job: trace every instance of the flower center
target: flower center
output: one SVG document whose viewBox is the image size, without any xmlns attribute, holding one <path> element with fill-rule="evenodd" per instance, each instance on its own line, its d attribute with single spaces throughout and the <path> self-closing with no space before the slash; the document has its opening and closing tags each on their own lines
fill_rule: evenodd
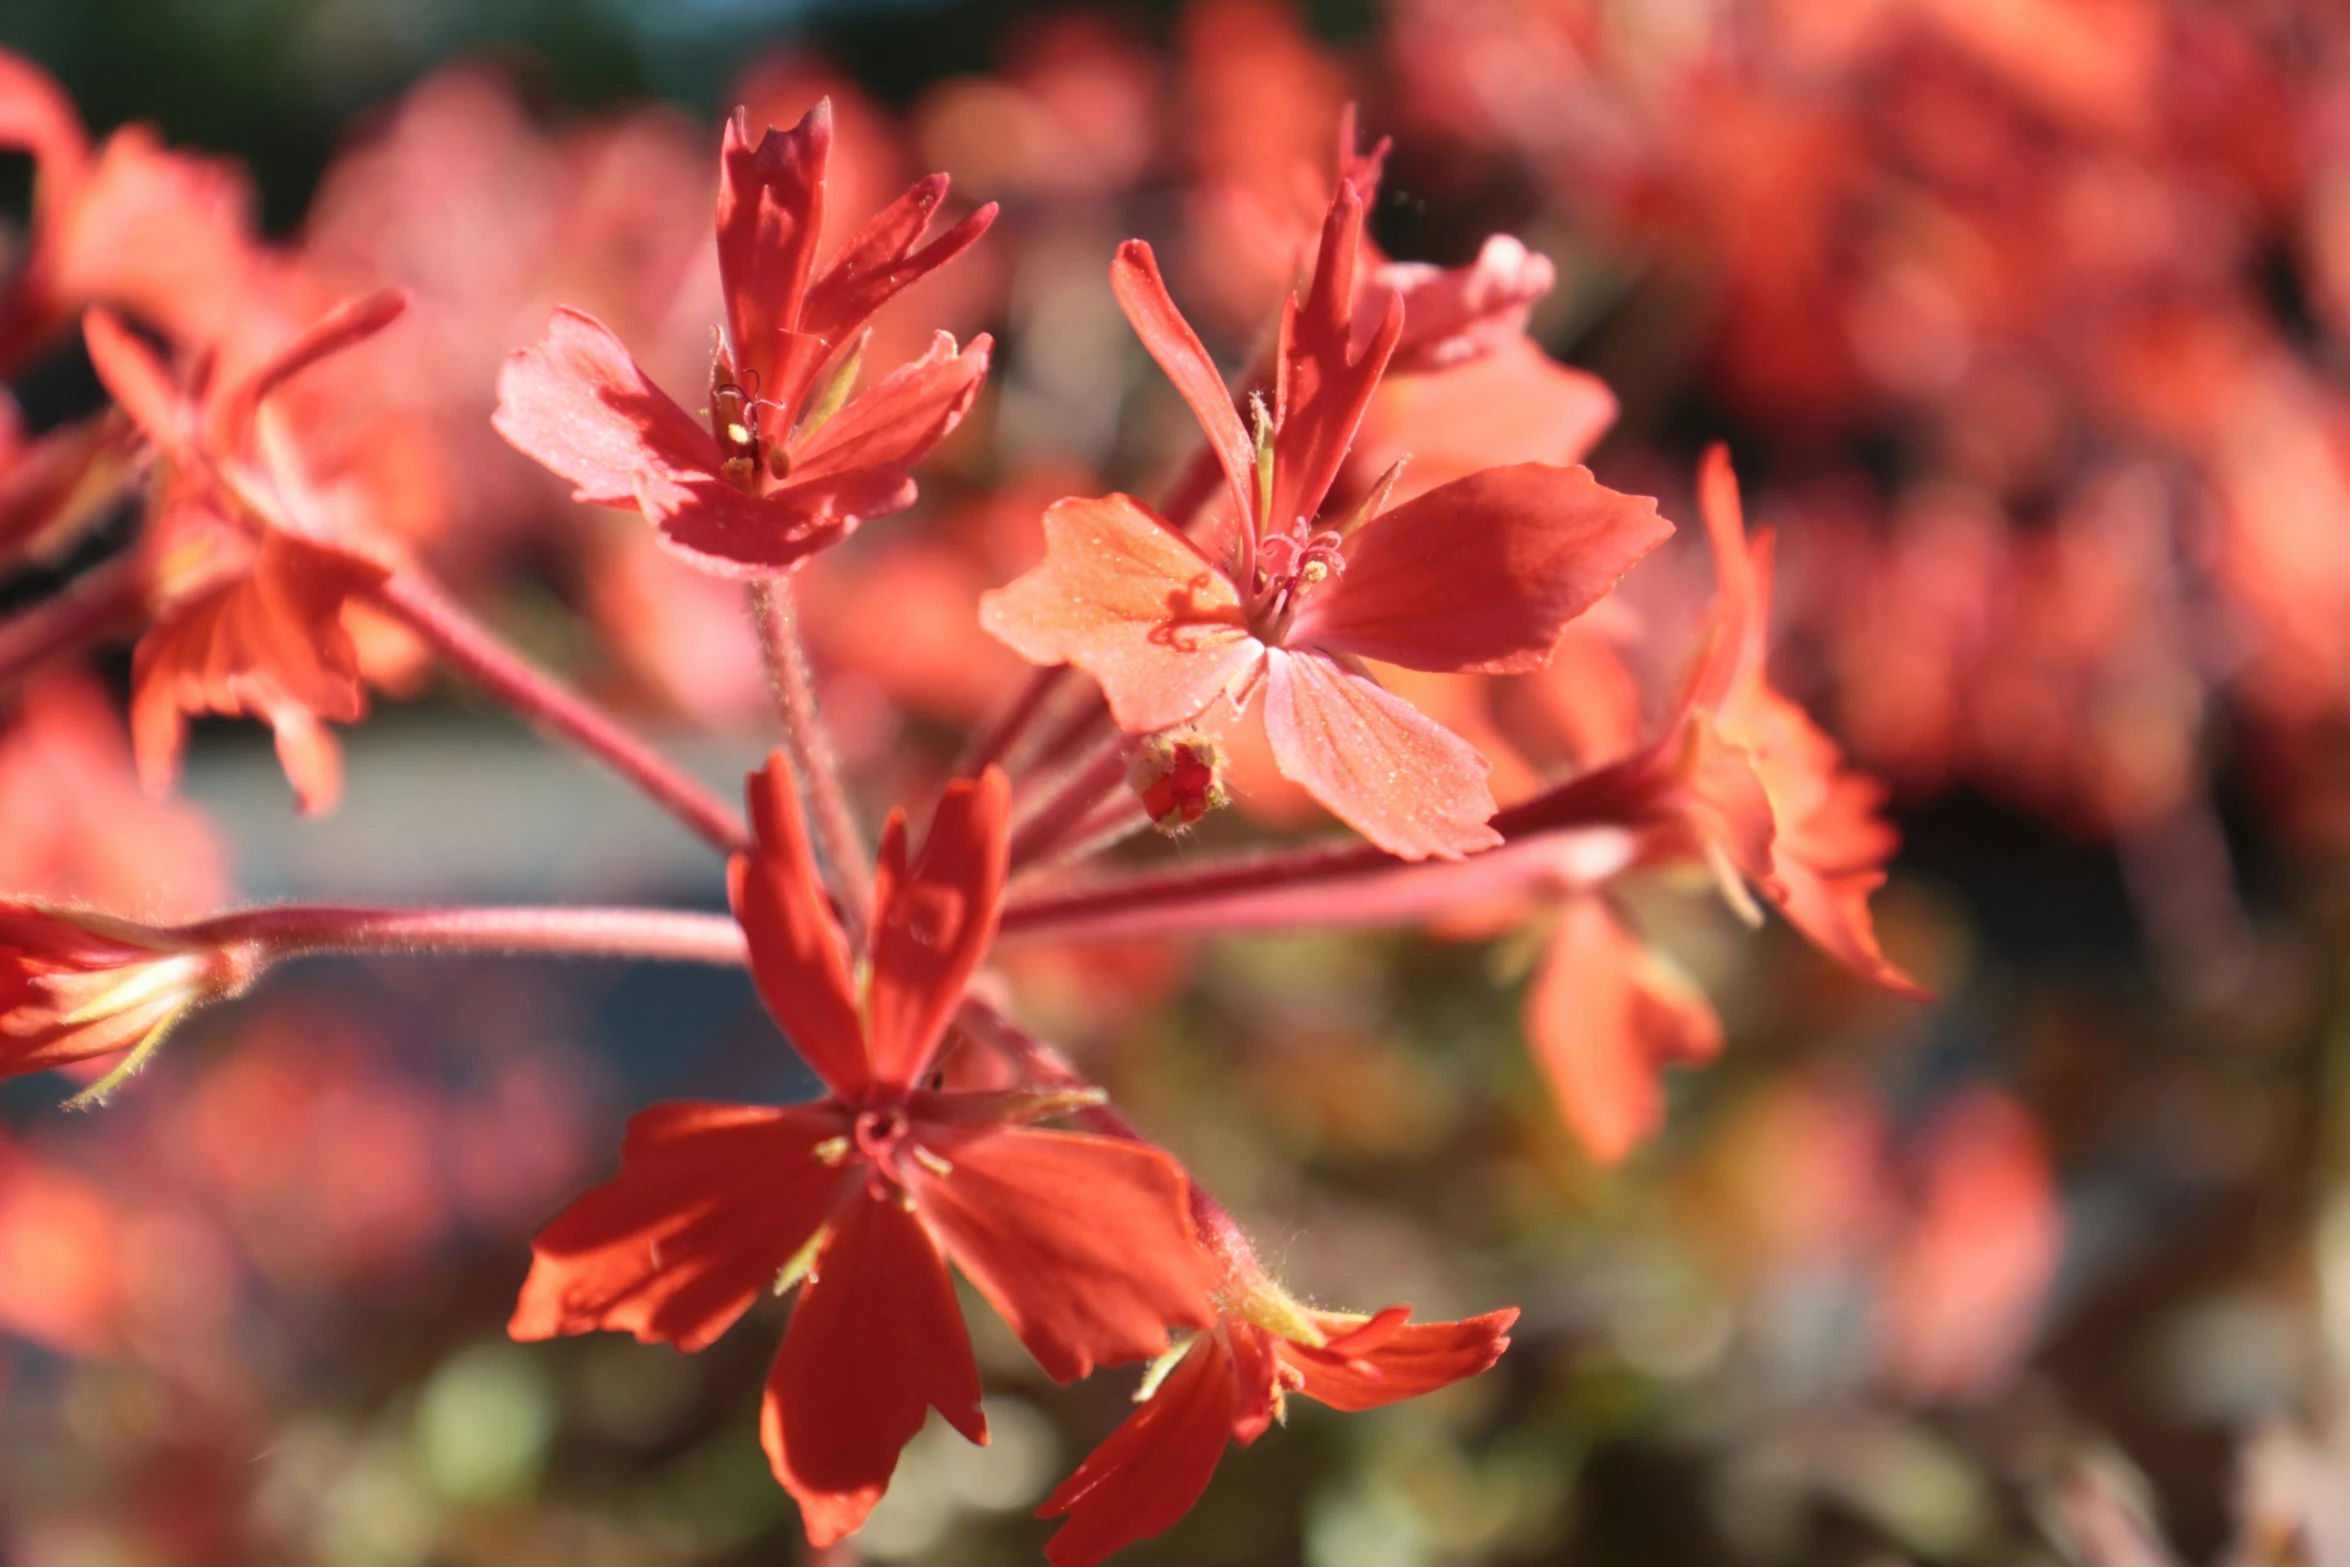
<svg viewBox="0 0 2350 1567">
<path fill-rule="evenodd" d="M 711 370 L 709 416 L 712 433 L 719 450 L 722 473 L 732 484 L 748 493 L 758 493 L 761 452 L 755 389 L 748 389 L 737 379 L 733 359 L 722 344 L 714 354 Z"/>
<path fill-rule="evenodd" d="M 1345 566 L 1340 533 L 1328 529 L 1307 534 L 1302 526 L 1295 532 L 1267 537 L 1258 543 L 1249 614 L 1250 625 L 1262 641 L 1278 645 L 1286 634 L 1304 596 L 1318 585 L 1342 574 Z"/>
</svg>

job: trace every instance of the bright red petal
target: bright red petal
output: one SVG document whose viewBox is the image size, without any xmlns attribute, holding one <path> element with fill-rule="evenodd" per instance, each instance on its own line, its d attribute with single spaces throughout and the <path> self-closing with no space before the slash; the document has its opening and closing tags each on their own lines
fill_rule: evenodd
<svg viewBox="0 0 2350 1567">
<path fill-rule="evenodd" d="M 1586 469 L 1524 464 L 1482 472 L 1440 487 L 1371 521 L 1348 541 L 1345 571 L 1307 598 L 1288 640 L 1430 671 L 1520 672 L 1542 667 L 1566 623 L 1608 593 L 1627 569 L 1673 532 L 1650 499 L 1621 494 L 1598 484 Z"/>
<path fill-rule="evenodd" d="M 992 342 L 984 333 L 958 354 L 953 336 L 940 331 L 926 355 L 899 368 L 842 408 L 794 456 L 788 484 L 775 495 L 780 499 L 804 485 L 848 473 L 888 471 L 895 482 L 957 426 L 976 398 L 989 366 Z"/>
<path fill-rule="evenodd" d="M 1215 1317 L 1207 1295 L 1216 1271 L 1196 1239 L 1189 1215 L 1189 1183 L 1178 1163 L 1154 1147 L 1080 1133 L 1027 1129 L 956 1132 L 939 1127 L 924 1140 L 953 1167 L 950 1174 L 917 1178 L 917 1209 L 956 1263 L 1005 1318 L 1048 1374 L 1063 1384 L 1088 1375 L 1095 1365 L 1152 1358 L 1168 1348 L 1168 1326 L 1207 1326 Z"/>
<path fill-rule="evenodd" d="M 1501 837 L 1486 824 L 1496 808 L 1486 781 L 1487 763 L 1466 743 L 1372 681 L 1317 650 L 1273 650 L 1267 652 L 1266 730 L 1279 770 L 1381 849 L 1404 858 L 1457 857 L 1498 844 Z"/>
<path fill-rule="evenodd" d="M 754 146 L 746 113 L 738 108 L 723 133 L 717 213 L 717 253 L 730 333 L 739 368 L 759 396 L 787 398 L 779 368 L 784 333 L 797 332 L 823 226 L 827 167 L 832 137 L 830 100 L 820 101 L 789 132 L 769 127 Z"/>
<path fill-rule="evenodd" d="M 788 764 L 779 751 L 747 781 L 747 795 L 756 852 L 734 857 L 729 866 L 730 903 L 745 932 L 753 978 L 767 1008 L 800 1053 L 835 1094 L 852 1098 L 872 1080 L 858 1005 L 842 937 L 817 872 Z"/>
<path fill-rule="evenodd" d="M 1457 1322 L 1406 1324 L 1348 1364 L 1282 1340 L 1275 1347 L 1281 1359 L 1303 1377 L 1303 1393 L 1340 1411 L 1359 1412 L 1424 1394 L 1483 1372 L 1496 1362 L 1509 1345 L 1508 1332 L 1520 1313 L 1514 1307 Z M 1344 1329 L 1345 1319 L 1324 1319 L 1325 1329 Z"/>
<path fill-rule="evenodd" d="M 978 780 L 959 780 L 947 787 L 919 856 L 903 867 L 902 819 L 891 822 L 894 847 L 885 843 L 876 885 L 867 1008 L 872 1076 L 878 1082 L 905 1090 L 920 1077 L 993 938 L 1008 861 L 1009 786 L 1002 771 L 991 767 Z"/>
<path fill-rule="evenodd" d="M 498 378 L 499 402 L 491 422 L 510 444 L 573 484 L 579 502 L 623 507 L 640 505 L 640 491 L 649 480 L 682 487 L 698 480 L 718 484 L 719 456 L 712 435 L 646 377 L 617 338 L 594 317 L 568 307 L 555 310 L 539 343 L 510 354 Z"/>
<path fill-rule="evenodd" d="M 322 813 L 335 805 L 340 772 L 333 740 L 318 720 L 355 721 L 366 711 L 357 651 L 341 620 L 346 603 L 383 581 L 384 568 L 279 533 L 265 538 L 248 571 L 175 609 L 149 629 L 134 652 L 132 727 L 141 780 L 152 793 L 164 793 L 176 776 L 186 713 L 249 714 L 266 720 L 277 734 L 281 756 L 306 812 Z"/>
<path fill-rule="evenodd" d="M 1119 725 L 1130 733 L 1150 733 L 1192 720 L 1264 656 L 1264 647 L 1248 630 L 1235 586 L 1188 538 L 1129 496 L 1114 495 L 1097 499 L 1073 498 L 1057 503 L 1044 514 L 1047 559 L 1027 575 L 982 599 L 981 620 L 986 630 L 1036 664 L 1072 663 L 1099 681 Z"/>
<path fill-rule="evenodd" d="M 1353 351 L 1355 286 L 1364 211 L 1360 192 L 1342 182 L 1325 221 L 1313 280 L 1303 301 L 1293 298 L 1285 310 L 1280 332 L 1276 415 L 1279 422 L 1269 530 L 1282 531 L 1316 515 L 1343 462 L 1402 330 L 1404 315 L 1401 299 L 1386 295 L 1383 317 L 1360 352 Z"/>
<path fill-rule="evenodd" d="M 933 174 L 916 183 L 894 202 L 875 215 L 841 250 L 808 292 L 802 329 L 835 346 L 847 342 L 859 328 L 898 292 L 962 254 L 990 228 L 998 210 L 994 203 L 985 204 L 917 251 L 915 245 L 950 188 L 947 175 Z"/>
<path fill-rule="evenodd" d="M 1239 417 L 1231 392 L 1197 336 L 1174 305 L 1149 245 L 1132 239 L 1120 246 L 1111 269 L 1112 290 L 1132 327 L 1196 416 L 1225 473 L 1239 516 L 1254 516 L 1256 486 L 1254 444 Z"/>
<path fill-rule="evenodd" d="M 534 1238 L 532 1266 L 508 1328 L 514 1338 L 528 1341 L 609 1328 L 693 1352 L 712 1342 L 759 1298 L 836 1207 L 845 1182 L 862 1176 L 818 1161 L 812 1150 L 846 1125 L 840 1113 L 821 1107 L 771 1107 L 677 1102 L 654 1106 L 631 1120 L 623 1146 L 621 1175 L 581 1196 Z"/>
<path fill-rule="evenodd" d="M 844 538 L 858 522 L 903 510 L 916 498 L 912 480 L 893 470 L 858 470 L 763 496 L 747 494 L 721 478 L 696 475 L 681 481 L 649 474 L 637 486 L 637 503 L 658 529 L 663 544 L 706 573 L 744 579 L 776 576 Z"/>
<path fill-rule="evenodd" d="M 799 1501 L 810 1543 L 822 1548 L 859 1527 L 885 1490 L 902 1448 L 919 1430 L 932 1406 L 975 1443 L 987 1440 L 977 1373 L 944 1261 L 922 1223 L 886 1190 L 856 1193 L 839 1212 L 802 1292 L 768 1381 L 761 1435 L 777 1480 Z"/>
<path fill-rule="evenodd" d="M 1038 1516 L 1069 1518 L 1045 1548 L 1050 1567 L 1092 1567 L 1125 1546 L 1164 1532 L 1184 1516 L 1204 1492 L 1225 1449 L 1240 1403 L 1231 1364 L 1219 1336 L 1209 1333 L 1196 1342 L 1158 1389 L 1038 1508 Z"/>
<path fill-rule="evenodd" d="M 1702 995 L 1670 978 L 1601 898 L 1583 897 L 1565 903 L 1525 1002 L 1525 1027 L 1530 1048 L 1565 1122 L 1596 1162 L 1613 1165 L 1662 1126 L 1666 1111 L 1661 1072 L 1667 1065 L 1704 1060 L 1719 1054 L 1722 1026 Z"/>
</svg>

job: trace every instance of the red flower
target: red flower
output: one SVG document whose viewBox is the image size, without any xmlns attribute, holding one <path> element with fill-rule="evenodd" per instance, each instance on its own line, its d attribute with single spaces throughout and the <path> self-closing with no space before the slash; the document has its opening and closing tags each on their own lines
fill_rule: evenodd
<svg viewBox="0 0 2350 1567">
<path fill-rule="evenodd" d="M 820 103 L 789 133 L 770 129 L 754 148 L 741 110 L 726 126 L 717 213 L 718 255 L 728 326 L 713 358 L 707 428 L 653 384 L 610 330 L 582 311 L 558 309 L 540 343 L 511 355 L 500 377 L 496 427 L 513 445 L 574 484 L 579 502 L 639 508 L 669 543 L 704 569 L 743 577 L 784 571 L 865 521 L 903 509 L 916 497 L 910 467 L 956 426 L 976 396 L 991 350 L 984 334 L 959 354 L 951 335 L 939 333 L 930 352 L 850 399 L 860 355 L 852 340 L 888 299 L 976 242 L 995 217 L 991 203 L 921 248 L 916 246 L 948 187 L 944 174 L 927 177 L 874 217 L 817 273 L 832 125 L 829 103 Z"/>
<path fill-rule="evenodd" d="M 1126 1546 L 1166 1531 L 1196 1504 L 1230 1440 L 1249 1445 L 1283 1414 L 1287 1393 L 1300 1393 L 1345 1412 L 1363 1411 L 1430 1392 L 1487 1370 L 1508 1346 L 1514 1307 L 1457 1322 L 1411 1323 L 1409 1307 L 1393 1306 L 1369 1317 L 1304 1308 L 1268 1279 L 1235 1234 L 1239 1250 L 1220 1295 L 1216 1324 L 1167 1356 L 1146 1380 L 1139 1407 L 1038 1509 L 1039 1516 L 1069 1518 L 1046 1548 L 1051 1567 L 1090 1567 Z"/>
<path fill-rule="evenodd" d="M 1432 671 L 1521 671 L 1541 667 L 1564 624 L 1604 595 L 1627 568 L 1671 531 L 1650 502 L 1604 489 L 1584 469 L 1525 464 L 1476 472 L 1383 513 L 1383 486 L 1348 518 L 1315 521 L 1403 327 L 1403 303 L 1392 294 L 1372 331 L 1353 316 L 1362 204 L 1354 185 L 1343 181 L 1328 216 L 1311 286 L 1283 315 L 1273 402 L 1252 442 L 1219 373 L 1169 297 L 1148 245 L 1128 241 L 1112 268 L 1112 284 L 1132 324 L 1199 418 L 1227 478 L 1234 518 L 1223 560 L 1128 496 L 1064 500 L 1046 513 L 1046 562 L 982 603 L 986 627 L 1034 663 L 1074 663 L 1098 680 L 1121 727 L 1142 734 L 1189 723 L 1225 696 L 1242 706 L 1261 689 L 1267 735 L 1280 771 L 1383 849 L 1408 858 L 1461 855 L 1496 843 L 1485 761 L 1468 744 L 1383 688 L 1362 668 L 1366 658 Z"/>
<path fill-rule="evenodd" d="M 188 713 L 255 714 L 271 724 L 288 778 L 307 812 L 331 810 L 340 793 L 339 751 L 323 720 L 354 721 L 365 711 L 359 654 L 343 622 L 345 609 L 389 575 L 381 544 L 365 530 L 365 517 L 346 519 L 304 462 L 302 425 L 277 418 L 272 398 L 300 373 L 377 333 L 401 315 L 405 297 L 393 292 L 346 302 L 262 355 L 241 375 L 207 377 L 183 391 L 150 348 L 105 310 L 92 310 L 84 321 L 92 361 L 114 399 L 168 462 L 146 551 L 155 621 L 135 652 L 132 730 L 142 781 L 160 794 L 176 775 Z"/>
<path fill-rule="evenodd" d="M 1688 787 L 1686 821 L 1735 897 L 1739 878 L 1752 885 L 1817 947 L 1895 993 L 1924 1000 L 1924 990 L 1882 956 L 1868 908 L 1868 897 L 1884 880 L 1883 865 L 1898 845 L 1897 832 L 1879 815 L 1885 790 L 1872 776 L 1845 768 L 1842 751 L 1796 704 L 1769 685 L 1766 671 L 1772 552 L 1770 533 L 1746 536 L 1736 483 L 1726 450 L 1718 445 L 1707 452 L 1700 475 L 1700 501 L 1714 554 L 1719 585 L 1711 639 L 1686 695 L 1684 723 L 1666 744 L 1677 749 L 1677 771 Z"/>
<path fill-rule="evenodd" d="M 0 1077 L 28 1074 L 128 1050 L 124 1060 L 74 1103 L 96 1102 L 147 1062 L 172 1028 L 194 1007 L 236 993 L 259 972 L 255 956 L 249 949 L 179 942 L 164 933 L 94 914 L 66 914 L 16 899 L 0 899 Z"/>
<path fill-rule="evenodd" d="M 810 1539 L 821 1546 L 857 1529 L 885 1489 L 900 1450 L 933 1406 L 972 1441 L 986 1440 L 978 1380 L 945 1265 L 951 1257 L 1057 1381 L 1084 1376 L 1098 1363 L 1150 1358 L 1168 1348 L 1167 1325 L 1205 1325 L 1213 1267 L 1192 1232 L 1186 1176 L 1169 1156 L 1140 1144 L 1024 1125 L 1084 1100 L 1066 1092 L 961 1093 L 920 1089 L 946 1028 L 993 936 L 1007 861 L 1008 787 L 999 771 L 949 787 L 921 853 L 909 862 L 902 814 L 889 821 L 878 863 L 875 924 L 861 988 L 815 872 L 789 776 L 778 758 L 753 779 L 750 800 L 759 850 L 731 863 L 731 898 L 749 942 L 754 977 L 770 1010 L 832 1092 L 821 1101 L 788 1107 L 677 1103 L 655 1106 L 630 1123 L 620 1178 L 584 1196 L 541 1233 L 510 1331 L 523 1340 L 609 1327 L 692 1350 L 708 1344 L 770 1288 L 802 1290 L 767 1386 L 762 1437 L 778 1481 L 799 1500 Z"/>
</svg>

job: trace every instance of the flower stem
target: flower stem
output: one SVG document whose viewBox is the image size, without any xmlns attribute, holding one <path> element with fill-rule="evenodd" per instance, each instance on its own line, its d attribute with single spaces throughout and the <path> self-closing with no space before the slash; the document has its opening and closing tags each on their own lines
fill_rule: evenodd
<svg viewBox="0 0 2350 1567">
<path fill-rule="evenodd" d="M 709 789 L 652 748 L 613 717 L 522 657 L 479 623 L 432 580 L 412 569 L 393 573 L 375 593 L 376 603 L 433 649 L 445 663 L 536 726 L 603 761 L 712 845 L 727 853 L 747 852 L 750 840 L 742 818 Z"/>
<path fill-rule="evenodd" d="M 1622 869 L 1640 852 L 1639 836 L 1658 809 L 1643 761 L 1581 775 L 1497 815 L 1492 822 L 1505 844 L 1462 860 L 1402 861 L 1369 844 L 1349 841 L 1226 857 L 1176 870 L 1144 872 L 1010 897 L 998 925 L 1000 939 L 1120 940 L 1215 934 L 1238 929 L 1320 928 L 1413 922 L 1466 901 L 1589 882 Z"/>
<path fill-rule="evenodd" d="M 317 905 L 291 905 L 235 912 L 164 930 L 161 934 L 195 946 L 258 946 L 265 960 L 324 953 L 387 953 L 410 954 L 529 953 L 604 957 L 740 966 L 747 960 L 740 926 L 726 916 L 647 908 L 603 907 L 477 907 L 408 909 Z"/>
<path fill-rule="evenodd" d="M 783 725 L 792 765 L 809 802 L 815 831 L 852 944 L 861 940 L 871 918 L 873 899 L 871 857 L 858 826 L 831 740 L 820 719 L 811 671 L 800 632 L 794 590 L 788 578 L 772 578 L 751 582 L 747 597 L 765 668 Z"/>
<path fill-rule="evenodd" d="M 1016 871 L 1069 842 L 1088 825 L 1093 809 L 1116 790 L 1127 772 L 1122 737 L 1114 729 L 1089 757 L 1064 772 L 1054 787 L 1022 814 L 1013 831 L 1009 848 L 1009 863 Z"/>
<path fill-rule="evenodd" d="M 991 726 L 957 769 L 958 777 L 976 777 L 990 765 L 1002 764 L 1070 673 L 1070 665 L 1053 665 L 1033 670 L 1012 705 Z"/>
</svg>

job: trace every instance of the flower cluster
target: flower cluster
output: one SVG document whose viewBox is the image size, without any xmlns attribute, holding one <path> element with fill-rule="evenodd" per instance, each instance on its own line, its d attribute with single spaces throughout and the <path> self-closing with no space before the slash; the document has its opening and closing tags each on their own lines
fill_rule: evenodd
<svg viewBox="0 0 2350 1567">
<path fill-rule="evenodd" d="M 1724 1032 L 1699 990 L 1636 929 L 1627 895 L 1643 882 L 1696 880 L 1757 921 L 1766 904 L 1820 951 L 1894 994 L 1923 994 L 1880 950 L 1867 903 L 1895 846 L 1877 788 L 1769 677 L 1772 539 L 1746 532 L 1727 454 L 1709 450 L 1696 483 L 1715 584 L 1694 637 L 1649 630 L 1612 595 L 1674 533 L 1655 499 L 1608 488 L 1579 462 L 1614 412 L 1604 387 L 1551 361 L 1525 329 L 1554 269 L 1509 235 L 1455 269 L 1389 260 L 1365 234 L 1390 149 L 1362 149 L 1347 111 L 1331 166 L 1290 171 L 1297 203 L 1259 213 L 1258 244 L 1278 282 L 1259 360 L 1227 376 L 1140 239 L 1106 257 L 1115 305 L 1197 426 L 1196 452 L 1154 505 L 1090 481 L 1005 483 L 992 507 L 1042 531 L 1042 551 L 940 535 L 920 555 L 847 541 L 909 507 L 985 405 L 993 340 L 941 330 L 926 311 L 997 220 L 933 174 L 867 214 L 828 101 L 777 130 L 738 110 L 719 135 L 709 256 L 718 286 L 646 311 L 626 287 L 534 283 L 476 315 L 538 313 L 476 385 L 416 340 L 452 318 L 447 288 L 337 256 L 332 207 L 304 247 L 258 238 L 232 175 L 125 129 L 94 150 L 57 91 L 26 62 L 0 59 L 0 122 L 38 161 L 33 239 L 0 300 L 0 368 L 79 336 L 111 405 L 0 449 L 0 572 L 51 568 L 122 511 L 136 539 L 0 623 L 0 810 L 44 835 L 41 859 L 1 862 L 0 1074 L 86 1065 L 111 1093 L 187 1011 L 236 996 L 270 964 L 319 950 L 588 952 L 741 966 L 823 1095 L 798 1105 L 661 1102 L 629 1122 L 617 1170 L 540 1229 L 509 1331 L 524 1342 L 606 1329 L 699 1351 L 768 1295 L 796 1295 L 761 1401 L 765 1456 L 819 1548 L 861 1528 L 930 1412 L 985 1443 L 980 1374 L 952 1276 L 959 1271 L 1054 1382 L 1146 1363 L 1137 1409 L 1046 1501 L 1055 1567 L 1081 1567 L 1173 1525 L 1202 1495 L 1228 1444 L 1258 1441 L 1297 1395 L 1349 1412 L 1421 1396 L 1485 1372 L 1507 1349 L 1514 1308 L 1443 1322 L 1310 1306 L 1275 1280 L 1235 1216 L 1022 1018 L 1022 960 L 1102 943 L 1340 925 L 1531 925 L 1545 943 L 1525 1032 L 1560 1115 L 1597 1162 L 1619 1161 L 1665 1121 L 1663 1068 L 1714 1056 Z M 214 875 L 167 803 L 193 714 L 262 719 L 304 810 L 334 810 L 342 773 L 334 732 L 437 665 L 614 770 L 724 855 L 731 918 L 646 909 L 256 909 L 186 922 L 162 889 Z M 785 737 L 734 810 L 596 699 L 539 668 L 463 605 L 498 542 L 467 513 L 482 495 L 537 482 L 478 439 L 484 426 L 611 519 L 546 505 L 545 537 L 609 560 L 696 689 L 751 648 Z M 958 756 L 876 752 L 836 718 L 861 686 L 974 727 Z M 75 806 L 127 766 L 116 720 L 71 664 L 131 635 L 128 749 L 143 787 L 90 824 Z M 1241 851 L 1143 849 L 1145 830 L 1220 832 L 1227 805 L 1274 829 L 1325 812 L 1343 832 Z M 135 823 L 158 847 L 143 876 L 78 851 Z M 1631 687 L 1628 642 L 1680 677 L 1652 719 Z M 1503 722 L 1490 692 L 1541 692 L 1543 723 Z M 869 851 L 861 808 L 884 791 L 899 802 Z M 1583 739 L 1569 766 L 1542 757 L 1558 729 Z M 658 206 L 671 192 L 619 176 L 625 199 Z"/>
</svg>

